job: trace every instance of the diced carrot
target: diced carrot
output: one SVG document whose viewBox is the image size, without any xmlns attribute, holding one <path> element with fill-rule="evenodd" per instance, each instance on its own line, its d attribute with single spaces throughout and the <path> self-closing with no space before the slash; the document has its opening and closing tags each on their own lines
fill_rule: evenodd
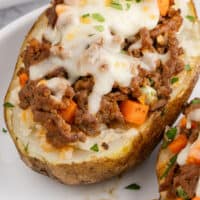
<svg viewBox="0 0 200 200">
<path fill-rule="evenodd" d="M 187 121 L 186 117 L 183 117 L 180 122 L 180 126 L 181 128 L 185 128 L 187 123 Z"/>
<path fill-rule="evenodd" d="M 191 148 L 189 153 L 187 161 L 188 163 L 200 165 L 200 141 L 197 141 Z"/>
<path fill-rule="evenodd" d="M 65 12 L 68 8 L 68 6 L 63 4 L 58 4 L 56 7 L 56 13 L 58 16 Z"/>
<path fill-rule="evenodd" d="M 161 16 L 166 16 L 167 13 L 169 9 L 170 5 L 170 0 L 158 0 L 158 5 L 160 12 Z"/>
<path fill-rule="evenodd" d="M 26 83 L 28 80 L 28 75 L 25 73 L 23 73 L 19 75 L 19 79 L 21 87 L 24 87 Z"/>
<path fill-rule="evenodd" d="M 124 100 L 120 105 L 120 109 L 124 117 L 125 121 L 130 122 L 128 123 L 133 123 L 137 125 L 142 125 L 145 121 L 149 110 L 149 106 L 147 105 L 143 105 L 139 103 L 129 100 Z"/>
<path fill-rule="evenodd" d="M 187 140 L 188 142 L 186 135 L 182 134 L 180 135 L 171 143 L 170 143 L 168 147 L 171 152 L 175 154 L 179 153 L 187 144 Z"/>
<path fill-rule="evenodd" d="M 71 101 L 69 106 L 64 110 L 59 111 L 59 113 L 63 118 L 66 122 L 71 123 L 72 123 L 74 118 L 77 107 L 77 104 L 73 101 Z"/>
<path fill-rule="evenodd" d="M 200 197 L 195 197 L 191 200 L 200 200 Z"/>
</svg>

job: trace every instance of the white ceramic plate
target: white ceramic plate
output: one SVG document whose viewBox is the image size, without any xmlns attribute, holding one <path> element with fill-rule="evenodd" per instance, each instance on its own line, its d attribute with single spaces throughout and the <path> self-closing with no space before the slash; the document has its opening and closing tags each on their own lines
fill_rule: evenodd
<svg viewBox="0 0 200 200">
<path fill-rule="evenodd" d="M 34 0 L 0 0 L 0 9 L 2 9 L 12 6 L 24 3 L 26 3 Z"/>
<path fill-rule="evenodd" d="M 3 108 L 1 105 L 0 109 L 0 186 L 0 199 L 3 200 L 79 200 L 150 200 L 158 198 L 158 194 L 157 183 L 155 173 L 155 168 L 156 156 L 159 150 L 155 150 L 151 157 L 133 171 L 126 173 L 122 176 L 99 184 L 84 186 L 77 186 L 71 187 L 63 185 L 44 176 L 36 173 L 31 170 L 23 164 L 19 157 L 8 133 L 4 134 L 1 129 L 5 127 L 5 124 L 3 120 Z M 3 105 L 3 97 L 4 97 L 11 78 L 19 51 L 22 42 L 27 32 L 35 20 L 44 8 L 42 8 L 31 13 L 21 18 L 5 28 L 0 33 L 0 104 Z M 131 183 L 137 183 L 142 187 L 139 191 L 127 190 L 124 188 Z M 200 81 L 194 91 L 192 97 L 200 95 Z"/>
</svg>

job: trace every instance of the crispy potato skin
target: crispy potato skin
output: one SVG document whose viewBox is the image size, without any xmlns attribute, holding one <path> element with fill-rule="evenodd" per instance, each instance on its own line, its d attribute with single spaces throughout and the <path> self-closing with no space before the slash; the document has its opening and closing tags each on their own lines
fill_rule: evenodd
<svg viewBox="0 0 200 200">
<path fill-rule="evenodd" d="M 20 147 L 15 136 L 15 132 L 14 127 L 9 126 L 10 117 L 8 112 L 5 108 L 5 117 L 8 129 L 13 140 L 20 155 L 22 160 L 31 168 L 35 171 L 53 178 L 56 179 L 62 183 L 71 185 L 96 183 L 110 178 L 114 176 L 118 175 L 127 170 L 138 164 L 148 157 L 155 147 L 160 141 L 162 137 L 162 134 L 166 126 L 167 125 L 171 125 L 176 119 L 181 111 L 181 107 L 188 99 L 193 89 L 198 78 L 198 75 L 200 71 L 199 67 L 196 67 L 191 73 L 191 75 L 188 79 L 188 86 L 186 90 L 181 93 L 175 100 L 171 101 L 166 105 L 165 110 L 166 111 L 163 116 L 160 111 L 153 114 L 149 123 L 139 131 L 140 133 L 134 140 L 128 152 L 124 153 L 120 157 L 111 159 L 107 158 L 104 158 L 96 160 L 92 160 L 88 162 L 68 164 L 62 164 L 56 165 L 40 159 L 31 157 L 22 149 Z M 44 13 L 34 25 L 31 30 L 28 34 L 22 46 L 21 51 L 22 52 L 26 45 L 27 41 L 31 39 L 40 27 L 45 27 L 47 23 L 47 19 Z M 14 86 L 11 80 L 11 83 L 4 101 L 7 101 Z M 20 56 L 19 57 L 12 80 L 15 79 L 18 66 L 23 62 Z"/>
</svg>

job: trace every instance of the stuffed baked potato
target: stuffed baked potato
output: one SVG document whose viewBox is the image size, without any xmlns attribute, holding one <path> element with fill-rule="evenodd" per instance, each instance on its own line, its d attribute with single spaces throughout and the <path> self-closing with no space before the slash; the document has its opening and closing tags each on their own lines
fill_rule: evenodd
<svg viewBox="0 0 200 200">
<path fill-rule="evenodd" d="M 47 11 L 41 15 L 27 36 L 23 44 L 9 89 L 5 99 L 5 119 L 10 133 L 23 161 L 34 170 L 54 178 L 66 184 L 85 184 L 98 182 L 119 174 L 141 162 L 149 155 L 160 140 L 165 126 L 173 123 L 180 112 L 182 106 L 187 100 L 197 80 L 199 72 L 200 38 L 200 30 L 192 1 L 187 0 L 165 1 L 156 0 L 146 1 L 104 1 L 90 0 L 86 1 L 78 0 L 55 0 Z"/>
</svg>

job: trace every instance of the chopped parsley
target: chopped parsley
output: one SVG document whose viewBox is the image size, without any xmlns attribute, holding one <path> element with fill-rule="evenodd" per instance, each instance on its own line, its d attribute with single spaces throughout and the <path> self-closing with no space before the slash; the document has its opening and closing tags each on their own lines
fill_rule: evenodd
<svg viewBox="0 0 200 200">
<path fill-rule="evenodd" d="M 191 15 L 187 15 L 186 17 L 189 21 L 194 22 L 196 21 L 196 17 Z"/>
<path fill-rule="evenodd" d="M 170 84 L 173 84 L 179 81 L 179 78 L 177 77 L 173 77 L 170 82 L 172 83 Z"/>
<path fill-rule="evenodd" d="M 110 8 L 111 7 L 118 10 L 123 10 L 123 7 L 121 3 L 120 4 L 118 0 L 112 0 L 110 4 Z"/>
<path fill-rule="evenodd" d="M 185 70 L 187 71 L 191 71 L 191 67 L 188 63 L 186 66 L 185 64 Z"/>
<path fill-rule="evenodd" d="M 195 99 L 190 102 L 193 104 L 199 104 L 200 103 L 200 99 Z"/>
<path fill-rule="evenodd" d="M 174 165 L 177 159 L 177 155 L 176 155 L 172 157 L 169 162 L 166 169 L 162 175 L 161 175 L 160 179 L 162 179 L 166 177 L 170 171 L 171 169 Z"/>
<path fill-rule="evenodd" d="M 120 52 L 122 54 L 127 54 L 127 51 L 126 51 L 122 49 Z"/>
<path fill-rule="evenodd" d="M 175 127 L 170 129 L 165 133 L 165 135 L 166 137 L 162 145 L 162 147 L 163 149 L 167 147 L 172 140 L 174 140 L 175 137 L 177 133 L 177 128 Z"/>
<path fill-rule="evenodd" d="M 134 190 L 138 190 L 142 187 L 141 186 L 135 183 L 134 183 L 132 184 L 131 184 L 125 187 L 125 189 Z"/>
<path fill-rule="evenodd" d="M 177 128 L 175 127 L 174 127 L 170 129 L 166 132 L 166 135 L 169 140 L 173 140 L 175 137 L 177 132 Z"/>
<path fill-rule="evenodd" d="M 83 13 L 82 18 L 90 17 L 89 16 L 91 15 L 88 13 L 84 14 Z"/>
<path fill-rule="evenodd" d="M 92 16 L 92 18 L 99 22 L 104 22 L 105 20 L 105 18 L 99 13 L 93 13 Z"/>
<path fill-rule="evenodd" d="M 29 143 L 27 143 L 24 148 L 25 152 L 28 153 L 29 147 Z"/>
<path fill-rule="evenodd" d="M 4 128 L 2 128 L 2 131 L 3 133 L 7 133 L 7 130 Z"/>
<path fill-rule="evenodd" d="M 104 26 L 100 25 L 96 25 L 98 26 L 94 26 L 94 27 L 97 31 L 102 32 L 104 31 Z"/>
<path fill-rule="evenodd" d="M 181 186 L 179 186 L 178 188 L 177 186 L 176 192 L 177 196 L 184 200 L 188 200 L 189 199 L 187 194 Z"/>
<path fill-rule="evenodd" d="M 127 3 L 126 6 L 126 10 L 129 10 L 131 8 L 131 4 L 129 3 Z"/>
<path fill-rule="evenodd" d="M 139 3 L 143 0 L 135 0 L 136 3 Z"/>
<path fill-rule="evenodd" d="M 4 105 L 5 108 L 14 108 L 14 105 L 9 102 L 5 102 Z"/>
<path fill-rule="evenodd" d="M 95 144 L 89 149 L 95 152 L 99 152 L 99 149 L 98 144 Z"/>
</svg>

